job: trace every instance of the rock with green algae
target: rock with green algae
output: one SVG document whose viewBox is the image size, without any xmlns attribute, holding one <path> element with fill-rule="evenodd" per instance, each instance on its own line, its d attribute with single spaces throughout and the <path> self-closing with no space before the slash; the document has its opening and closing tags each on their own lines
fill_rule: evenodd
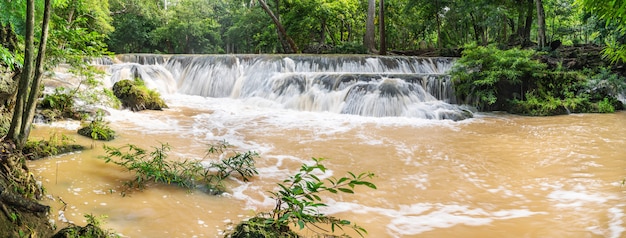
<svg viewBox="0 0 626 238">
<path fill-rule="evenodd" d="M 109 232 L 105 231 L 98 227 L 92 224 L 88 224 L 83 227 L 79 226 L 71 225 L 65 228 L 56 233 L 52 238 L 73 238 L 77 237 L 96 238 L 106 238 L 111 237 Z"/>
<path fill-rule="evenodd" d="M 234 228 L 233 232 L 228 235 L 228 237 L 235 238 L 261 238 L 265 237 L 288 238 L 299 238 L 301 237 L 287 226 L 275 227 L 267 223 L 264 223 L 264 219 L 258 217 L 254 217 L 247 221 L 243 221 Z"/>
<path fill-rule="evenodd" d="M 157 92 L 149 89 L 144 85 L 142 80 L 138 79 L 133 81 L 129 80 L 122 80 L 115 83 L 112 89 L 114 94 L 121 102 L 123 107 L 131 109 L 132 111 L 151 110 L 161 110 L 168 107 Z"/>
<path fill-rule="evenodd" d="M 80 128 L 77 132 L 81 135 L 97 140 L 109 141 L 114 139 L 115 137 L 115 133 L 111 128 L 102 126 L 98 123 L 94 121 L 87 125 L 87 126 Z"/>
</svg>

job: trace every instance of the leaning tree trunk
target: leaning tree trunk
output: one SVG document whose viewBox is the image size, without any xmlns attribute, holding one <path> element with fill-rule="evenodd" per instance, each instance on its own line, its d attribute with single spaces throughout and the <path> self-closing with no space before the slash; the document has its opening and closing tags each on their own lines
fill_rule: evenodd
<svg viewBox="0 0 626 238">
<path fill-rule="evenodd" d="M 270 17 L 271 18 L 278 29 L 281 35 L 286 39 L 289 44 L 289 47 L 291 52 L 286 52 L 289 53 L 297 53 L 298 49 L 295 43 L 287 34 L 285 29 L 278 19 L 273 13 L 272 11 L 264 0 L 258 0 L 258 1 L 263 9 Z"/>
<path fill-rule="evenodd" d="M 31 127 L 35 112 L 35 108 L 39 94 L 43 71 L 43 60 L 45 56 L 48 35 L 49 23 L 51 12 L 51 0 L 45 0 L 44 13 L 42 25 L 42 31 L 40 39 L 37 57 L 35 65 L 36 65 L 33 81 L 30 87 L 30 91 L 27 103 L 26 103 L 24 112 L 28 114 L 23 115 L 22 124 L 21 123 L 22 130 L 21 137 L 19 143 L 21 145 L 25 144 L 30 132 Z"/>
<path fill-rule="evenodd" d="M 538 29 L 538 46 L 540 50 L 546 46 L 546 31 L 545 18 L 545 14 L 543 5 L 542 0 L 536 0 L 537 13 Z"/>
<path fill-rule="evenodd" d="M 33 72 L 34 41 L 34 6 L 34 0 L 27 0 L 26 25 L 24 60 L 22 74 L 18 84 L 16 102 L 10 127 L 7 137 L 12 140 L 21 148 L 24 145 L 20 143 L 23 131 L 22 130 L 22 122 L 24 115 L 25 105 L 28 99 L 30 82 Z"/>
<path fill-rule="evenodd" d="M 26 142 L 30 132 L 30 128 L 34 117 L 36 101 L 38 97 L 43 69 L 43 60 L 45 53 L 50 15 L 51 7 L 51 0 L 45 0 L 44 14 L 38 55 L 35 63 L 33 59 L 34 55 L 34 0 L 27 0 L 27 13 L 25 43 L 25 54 L 22 74 L 18 84 L 17 97 L 10 128 L 7 137 L 13 141 L 18 148 L 22 148 Z"/>
</svg>

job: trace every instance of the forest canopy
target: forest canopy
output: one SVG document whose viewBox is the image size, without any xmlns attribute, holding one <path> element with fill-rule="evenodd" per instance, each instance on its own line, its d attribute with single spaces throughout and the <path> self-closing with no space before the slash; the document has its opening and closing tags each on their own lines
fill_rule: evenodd
<svg viewBox="0 0 626 238">
<path fill-rule="evenodd" d="M 559 42 L 563 45 L 593 44 L 606 46 L 605 53 L 614 62 L 626 59 L 626 2 L 615 0 L 433 0 L 249 0 L 54 0 L 49 56 L 101 53 L 106 50 L 116 53 L 287 53 L 374 53 L 382 47 L 387 51 L 410 51 L 432 48 L 460 48 L 467 44 L 535 47 L 539 49 L 549 47 L 549 42 Z M 24 0 L 0 0 L 1 56 L 12 54 L 24 33 Z M 366 35 L 373 37 L 374 47 L 364 45 Z M 371 21 L 375 34 L 366 34 L 367 23 Z M 39 12 L 44 0 L 36 0 Z"/>
</svg>

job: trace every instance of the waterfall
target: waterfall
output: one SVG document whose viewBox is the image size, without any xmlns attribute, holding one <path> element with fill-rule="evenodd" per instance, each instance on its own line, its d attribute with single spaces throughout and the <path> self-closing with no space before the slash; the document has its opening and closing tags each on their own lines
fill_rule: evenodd
<svg viewBox="0 0 626 238">
<path fill-rule="evenodd" d="M 113 84 L 121 80 L 127 79 L 131 80 L 138 79 L 142 79 L 145 83 L 146 87 L 157 90 L 162 94 L 168 94 L 175 93 L 177 86 L 173 76 L 167 69 L 160 65 L 143 65 L 135 63 L 125 63 L 121 64 L 114 64 L 109 69 L 110 75 L 110 79 L 104 83 L 106 87 L 111 88 Z"/>
<path fill-rule="evenodd" d="M 431 58 L 395 56 L 317 55 L 176 55 L 170 56 L 134 54 L 117 56 L 117 61 L 123 62 L 110 67 L 111 83 L 127 78 L 142 78 L 148 87 L 157 89 L 162 93 L 176 93 L 209 97 L 229 97 L 254 102 L 254 99 L 274 101 L 277 105 L 289 109 L 308 111 L 321 111 L 379 117 L 396 117 L 400 116 L 433 119 L 444 119 L 461 120 L 472 116 L 468 110 L 456 104 L 456 98 L 450 77 L 447 73 L 454 63 L 454 58 Z"/>
</svg>

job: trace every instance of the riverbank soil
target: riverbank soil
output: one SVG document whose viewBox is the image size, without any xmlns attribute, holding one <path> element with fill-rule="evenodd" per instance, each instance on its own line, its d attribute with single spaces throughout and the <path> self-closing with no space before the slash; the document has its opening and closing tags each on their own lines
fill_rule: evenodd
<svg viewBox="0 0 626 238">
<path fill-rule="evenodd" d="M 50 207 L 40 204 L 37 200 L 43 196 L 43 190 L 32 174 L 26 166 L 26 157 L 16 150 L 14 144 L 2 141 L 0 144 L 0 211 L 0 225 L 1 237 L 52 237 L 54 229 L 49 220 L 48 215 Z"/>
</svg>

